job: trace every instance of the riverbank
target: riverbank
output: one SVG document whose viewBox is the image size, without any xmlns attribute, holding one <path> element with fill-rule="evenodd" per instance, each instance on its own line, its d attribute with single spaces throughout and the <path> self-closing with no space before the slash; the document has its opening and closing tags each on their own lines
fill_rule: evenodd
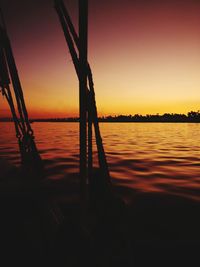
<svg viewBox="0 0 200 267">
<path fill-rule="evenodd" d="M 199 123 L 200 121 L 200 112 L 191 111 L 186 114 L 169 113 L 159 114 L 151 114 L 143 115 L 139 114 L 131 115 L 118 115 L 110 116 L 112 115 L 98 117 L 98 121 L 101 122 L 120 122 L 118 123 L 127 122 L 149 122 L 156 123 L 154 122 L 171 123 Z M 36 122 L 79 122 L 79 118 L 77 117 L 59 118 L 53 117 L 55 118 L 31 118 L 30 121 L 31 123 Z M 9 122 L 13 121 L 12 118 L 0 118 L 0 122 Z"/>
</svg>

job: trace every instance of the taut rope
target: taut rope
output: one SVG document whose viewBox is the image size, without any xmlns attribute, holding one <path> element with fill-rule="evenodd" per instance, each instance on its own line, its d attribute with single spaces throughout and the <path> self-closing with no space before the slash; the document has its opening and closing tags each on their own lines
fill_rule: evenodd
<svg viewBox="0 0 200 267">
<path fill-rule="evenodd" d="M 42 171 L 42 162 L 34 140 L 34 135 L 29 121 L 28 114 L 25 103 L 22 89 L 18 73 L 9 38 L 3 22 L 3 25 L 0 26 L 0 90 L 2 94 L 6 99 L 9 105 L 12 115 L 15 127 L 16 132 L 16 136 L 18 140 L 21 159 L 22 165 L 25 170 L 29 172 L 30 175 L 33 174 L 41 175 Z M 12 95 L 10 86 L 11 80 L 17 107 L 17 113 L 15 106 Z"/>
</svg>

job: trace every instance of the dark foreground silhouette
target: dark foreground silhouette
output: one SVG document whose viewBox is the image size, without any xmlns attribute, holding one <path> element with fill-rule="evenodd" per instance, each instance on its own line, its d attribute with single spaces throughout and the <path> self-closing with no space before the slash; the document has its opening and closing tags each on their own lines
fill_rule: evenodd
<svg viewBox="0 0 200 267">
<path fill-rule="evenodd" d="M 200 203 L 176 196 L 156 194 L 141 194 L 127 188 L 114 187 L 116 197 L 111 197 L 107 195 L 102 196 L 98 181 L 93 186 L 95 192 L 90 210 L 86 215 L 84 222 L 80 219 L 80 206 L 78 200 L 78 179 L 73 182 L 65 181 L 32 181 L 27 178 L 20 178 L 20 171 L 14 168 L 6 167 L 6 162 L 1 162 L 1 173 L 0 202 L 1 218 L 0 222 L 1 266 L 111 266 L 181 266 L 185 263 L 189 266 L 198 266 L 200 244 Z M 128 195 L 129 202 L 122 201 L 117 196 L 127 199 Z"/>
</svg>

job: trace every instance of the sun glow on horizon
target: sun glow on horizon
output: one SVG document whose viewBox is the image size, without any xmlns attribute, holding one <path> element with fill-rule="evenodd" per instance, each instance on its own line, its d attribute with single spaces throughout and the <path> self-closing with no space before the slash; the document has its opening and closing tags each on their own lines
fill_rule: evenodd
<svg viewBox="0 0 200 267">
<path fill-rule="evenodd" d="M 118 0 L 114 6 L 113 1 L 91 1 L 89 13 L 89 59 L 94 76 L 96 99 L 99 116 L 126 114 L 131 114 L 182 113 L 187 114 L 190 110 L 200 110 L 200 55 L 199 51 L 200 45 L 200 4 L 191 4 L 189 0 L 180 5 L 165 5 L 157 3 L 151 6 L 147 4 L 140 4 L 129 1 Z M 27 25 L 32 25 L 32 35 L 29 28 L 24 25 L 23 34 L 20 26 L 22 22 L 21 18 L 12 17 L 9 22 L 9 11 L 5 11 L 8 17 L 8 29 L 21 80 L 28 112 L 31 118 L 70 117 L 78 116 L 79 109 L 78 104 L 78 82 L 68 49 L 55 11 L 43 3 L 42 7 L 48 14 L 44 17 L 34 4 L 33 13 L 38 14 L 38 23 L 32 16 L 26 17 Z M 10 116 L 6 101 L 0 97 L 0 117 Z M 73 19 L 76 13 L 74 3 L 69 1 Z"/>
</svg>

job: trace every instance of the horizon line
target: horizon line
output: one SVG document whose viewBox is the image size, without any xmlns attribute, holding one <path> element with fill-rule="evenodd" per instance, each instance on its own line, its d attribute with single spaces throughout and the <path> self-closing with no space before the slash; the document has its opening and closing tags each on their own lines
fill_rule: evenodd
<svg viewBox="0 0 200 267">
<path fill-rule="evenodd" d="M 124 117 L 125 118 L 140 118 L 159 117 L 165 117 L 169 116 L 170 117 L 181 116 L 187 118 L 195 117 L 196 116 L 200 117 L 200 110 L 196 111 L 190 111 L 185 114 L 186 113 L 165 113 L 167 112 L 160 114 L 161 113 L 147 114 L 143 115 L 138 113 L 132 114 L 126 114 L 112 115 L 108 115 L 98 116 L 99 119 L 119 119 Z M 79 120 L 79 116 L 70 116 L 68 117 L 35 117 L 35 118 L 33 117 L 29 119 L 30 121 L 41 120 Z M 14 119 L 11 117 L 0 117 L 0 121 L 4 121 L 6 120 L 11 121 Z"/>
</svg>

